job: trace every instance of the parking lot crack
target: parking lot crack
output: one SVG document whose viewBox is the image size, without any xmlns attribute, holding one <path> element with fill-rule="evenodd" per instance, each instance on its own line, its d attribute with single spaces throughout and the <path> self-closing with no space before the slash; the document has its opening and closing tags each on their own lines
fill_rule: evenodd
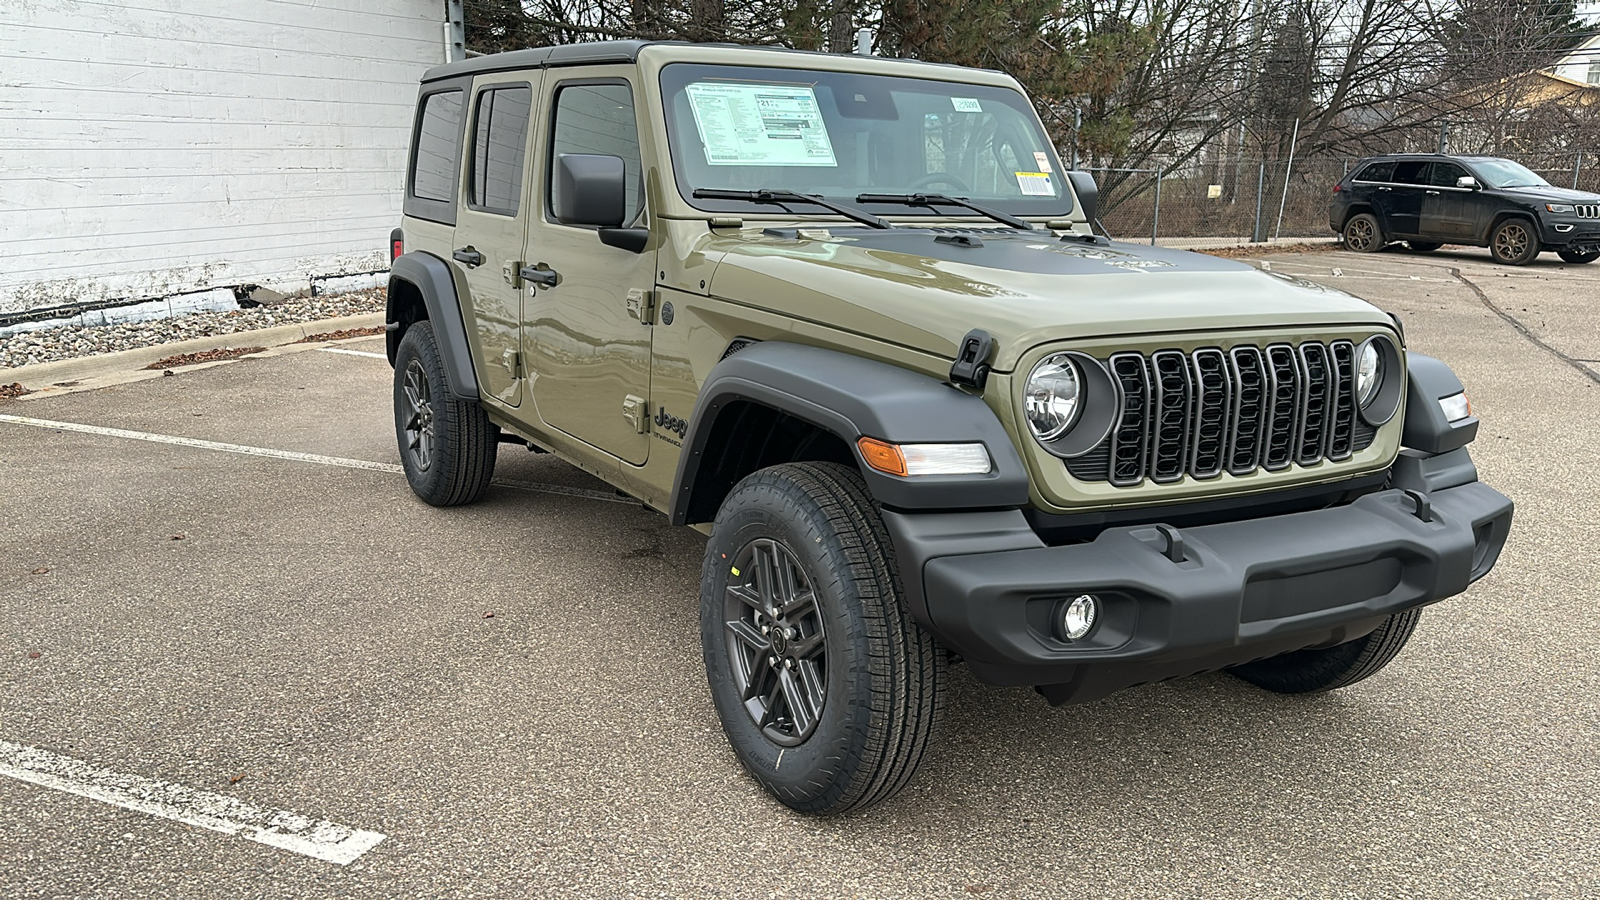
<svg viewBox="0 0 1600 900">
<path fill-rule="evenodd" d="M 1595 383 L 1600 385 L 1600 373 L 1586 365 L 1584 361 L 1568 355 L 1534 334 L 1531 330 L 1513 315 L 1495 303 L 1481 287 L 1464 275 L 1460 268 L 1447 267 L 1447 271 L 1458 281 L 1474 293 L 1481 303 L 1512 327 L 1528 341 L 1553 355 Z"/>
</svg>

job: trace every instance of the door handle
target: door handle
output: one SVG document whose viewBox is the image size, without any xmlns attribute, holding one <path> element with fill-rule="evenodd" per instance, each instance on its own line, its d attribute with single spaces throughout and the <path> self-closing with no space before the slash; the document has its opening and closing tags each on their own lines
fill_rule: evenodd
<svg viewBox="0 0 1600 900">
<path fill-rule="evenodd" d="M 1440 192 L 1435 190 L 1427 190 L 1425 193 L 1430 196 L 1440 196 Z"/>
<path fill-rule="evenodd" d="M 532 266 L 527 266 L 522 268 L 519 273 L 522 279 L 530 284 L 550 288 L 555 287 L 559 281 L 559 274 L 542 263 Z"/>
<path fill-rule="evenodd" d="M 1381 186 L 1376 189 L 1382 192 L 1388 192 L 1392 191 L 1392 187 Z"/>
<path fill-rule="evenodd" d="M 474 268 L 482 264 L 484 260 L 483 255 L 470 245 L 453 251 L 452 255 L 453 259 L 464 264 L 470 268 Z"/>
</svg>

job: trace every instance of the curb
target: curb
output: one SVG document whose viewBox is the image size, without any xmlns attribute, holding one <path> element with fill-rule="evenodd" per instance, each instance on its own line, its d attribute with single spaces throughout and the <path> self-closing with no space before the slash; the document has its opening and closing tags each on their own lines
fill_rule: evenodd
<svg viewBox="0 0 1600 900">
<path fill-rule="evenodd" d="M 0 384 L 20 383 L 33 392 L 18 399 L 24 400 L 161 377 L 162 371 L 146 370 L 145 366 L 171 356 L 233 347 L 262 346 L 272 349 L 298 341 L 313 334 L 384 325 L 384 313 L 369 313 L 191 339 L 110 353 L 9 368 L 0 368 Z M 306 344 L 306 349 L 315 348 L 316 344 Z"/>
</svg>

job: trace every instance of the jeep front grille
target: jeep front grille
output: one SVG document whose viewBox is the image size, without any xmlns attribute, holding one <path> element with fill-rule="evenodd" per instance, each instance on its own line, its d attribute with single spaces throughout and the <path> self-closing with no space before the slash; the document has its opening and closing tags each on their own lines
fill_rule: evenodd
<svg viewBox="0 0 1600 900">
<path fill-rule="evenodd" d="M 1600 219 L 1600 205 L 1590 204 L 1581 204 L 1574 206 L 1575 213 L 1578 218 L 1589 219 Z"/>
<path fill-rule="evenodd" d="M 1068 470 L 1081 481 L 1107 481 L 1116 486 L 1135 486 L 1146 480 L 1167 484 L 1184 478 L 1209 479 L 1223 474 L 1244 475 L 1260 470 L 1281 471 L 1295 465 L 1310 467 L 1344 460 L 1372 443 L 1377 431 L 1357 421 L 1353 392 L 1354 344 L 1347 339 L 1327 343 L 1275 344 L 1262 348 L 1241 344 L 1230 349 L 1164 350 L 1153 353 L 1124 352 L 1111 355 L 1108 365 L 1123 394 L 1122 409 L 1106 441 L 1088 453 L 1067 461 Z"/>
</svg>

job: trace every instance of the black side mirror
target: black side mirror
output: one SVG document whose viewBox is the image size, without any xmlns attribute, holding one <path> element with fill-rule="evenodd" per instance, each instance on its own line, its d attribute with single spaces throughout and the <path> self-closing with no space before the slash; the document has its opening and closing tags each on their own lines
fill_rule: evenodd
<svg viewBox="0 0 1600 900">
<path fill-rule="evenodd" d="M 556 166 L 553 202 L 555 217 L 561 224 L 613 228 L 622 225 L 626 210 L 626 174 L 623 160 L 618 156 L 587 154 L 560 154 Z"/>
<path fill-rule="evenodd" d="M 1091 234 L 1094 230 L 1098 211 L 1098 199 L 1099 193 L 1097 184 L 1094 178 L 1090 173 L 1083 171 L 1070 171 L 1066 173 L 1080 207 L 1089 223 Z"/>
</svg>

